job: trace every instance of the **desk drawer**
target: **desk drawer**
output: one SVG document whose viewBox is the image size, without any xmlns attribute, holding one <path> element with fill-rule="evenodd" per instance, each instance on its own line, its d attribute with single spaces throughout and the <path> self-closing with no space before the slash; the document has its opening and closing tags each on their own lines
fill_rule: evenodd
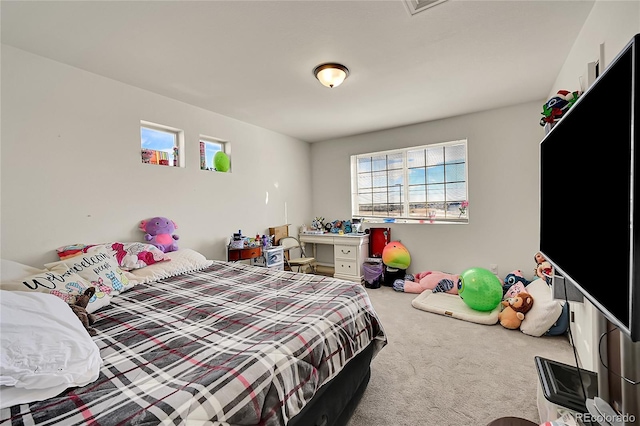
<svg viewBox="0 0 640 426">
<path fill-rule="evenodd" d="M 334 247 L 334 255 L 336 259 L 351 259 L 356 260 L 357 246 L 341 245 L 336 244 Z"/>
<path fill-rule="evenodd" d="M 253 247 L 255 248 L 231 249 L 228 250 L 228 260 L 231 261 L 244 260 L 251 259 L 262 255 L 262 251 L 261 247 Z"/>
<path fill-rule="evenodd" d="M 335 267 L 335 274 L 347 275 L 354 276 L 359 276 L 360 272 L 358 267 L 357 262 L 353 261 L 336 260 Z"/>
</svg>

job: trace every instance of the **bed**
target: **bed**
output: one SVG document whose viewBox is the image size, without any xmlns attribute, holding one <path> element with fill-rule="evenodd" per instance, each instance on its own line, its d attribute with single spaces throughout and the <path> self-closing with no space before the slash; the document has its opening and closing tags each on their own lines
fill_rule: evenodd
<svg viewBox="0 0 640 426">
<path fill-rule="evenodd" d="M 351 282 L 318 275 L 296 273 L 221 261 L 208 261 L 207 267 L 185 268 L 178 272 L 151 273 L 151 266 L 133 272 L 139 282 L 111 299 L 110 303 L 95 312 L 97 320 L 93 326 L 98 333 L 93 338 L 102 360 L 97 379 L 83 386 L 70 388 L 42 401 L 14 405 L 0 410 L 0 424 L 40 424 L 151 425 L 162 424 L 191 425 L 345 425 L 369 382 L 371 361 L 387 342 L 384 330 L 363 286 Z"/>
</svg>

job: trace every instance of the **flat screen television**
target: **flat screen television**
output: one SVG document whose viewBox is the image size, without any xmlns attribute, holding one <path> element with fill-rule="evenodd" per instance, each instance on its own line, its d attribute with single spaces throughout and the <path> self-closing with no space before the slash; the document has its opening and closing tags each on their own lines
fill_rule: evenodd
<svg viewBox="0 0 640 426">
<path fill-rule="evenodd" d="M 545 136 L 540 145 L 540 251 L 560 275 L 570 282 L 612 323 L 634 342 L 640 341 L 640 237 L 634 227 L 640 225 L 634 202 L 638 200 L 640 182 L 636 177 L 640 171 L 638 136 L 640 129 L 640 37 L 638 33 L 625 47 L 612 62 Z"/>
</svg>

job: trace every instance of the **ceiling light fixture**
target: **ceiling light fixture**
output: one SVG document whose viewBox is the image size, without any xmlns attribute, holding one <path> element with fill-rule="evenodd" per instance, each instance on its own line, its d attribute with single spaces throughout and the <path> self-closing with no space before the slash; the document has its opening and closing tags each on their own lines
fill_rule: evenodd
<svg viewBox="0 0 640 426">
<path fill-rule="evenodd" d="M 327 87 L 332 88 L 339 86 L 347 77 L 349 74 L 349 70 L 343 65 L 336 63 L 325 63 L 317 66 L 313 71 L 314 75 L 320 82 L 322 84 Z"/>
</svg>

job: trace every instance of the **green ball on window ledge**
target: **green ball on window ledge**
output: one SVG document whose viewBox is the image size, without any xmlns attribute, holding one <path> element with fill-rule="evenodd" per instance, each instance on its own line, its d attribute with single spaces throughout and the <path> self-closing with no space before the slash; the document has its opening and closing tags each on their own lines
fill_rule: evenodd
<svg viewBox="0 0 640 426">
<path fill-rule="evenodd" d="M 218 151 L 214 156 L 213 162 L 214 164 L 215 170 L 221 172 L 228 172 L 230 168 L 230 160 L 226 153 L 222 152 L 223 151 Z"/>
</svg>

